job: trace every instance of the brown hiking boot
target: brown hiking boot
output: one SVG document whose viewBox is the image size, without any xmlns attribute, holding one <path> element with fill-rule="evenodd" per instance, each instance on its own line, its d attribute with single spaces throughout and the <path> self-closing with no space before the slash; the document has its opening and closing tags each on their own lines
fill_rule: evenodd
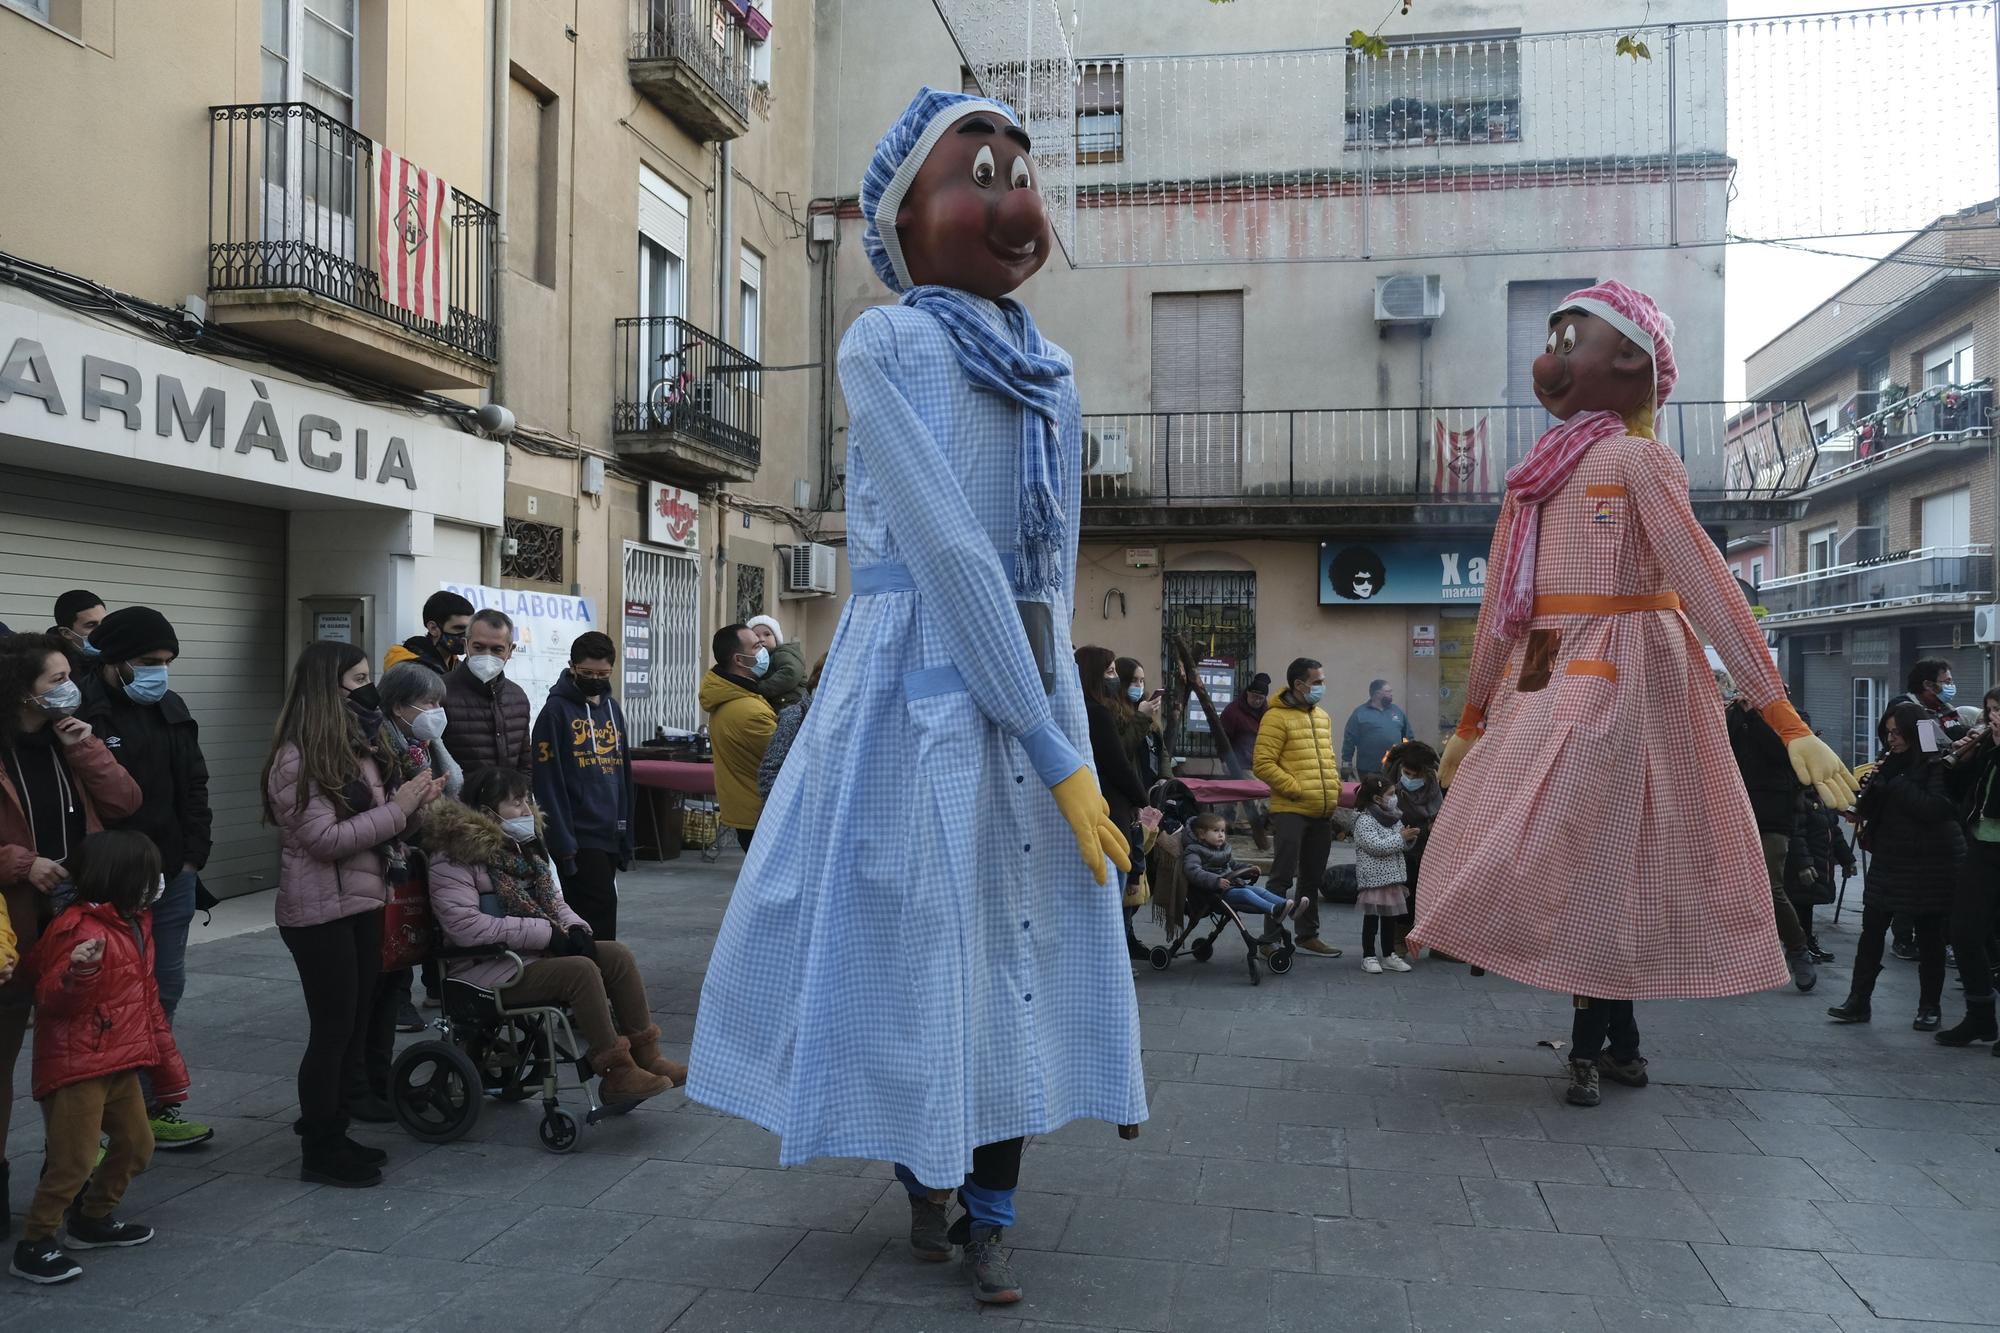
<svg viewBox="0 0 2000 1333">
<path fill-rule="evenodd" d="M 665 1059 L 659 1050 L 660 1030 L 656 1024 L 632 1034 L 629 1039 L 631 1056 L 634 1064 L 644 1071 L 669 1079 L 672 1087 L 679 1087 L 687 1083 L 687 1065 Z"/>
<path fill-rule="evenodd" d="M 653 1097 L 668 1090 L 672 1085 L 666 1077 L 640 1068 L 634 1063 L 629 1040 L 621 1037 L 608 1049 L 589 1052 L 590 1065 L 599 1075 L 598 1095 L 605 1103 L 633 1103 Z"/>
<path fill-rule="evenodd" d="M 1592 1061 L 1572 1059 L 1569 1063 L 1570 1083 L 1566 1093 L 1566 1099 L 1570 1104 L 1583 1107 L 1594 1107 L 1600 1105 L 1601 1097 L 1598 1063 Z"/>
<path fill-rule="evenodd" d="M 1643 1057 L 1635 1056 L 1629 1061 L 1618 1061 L 1607 1051 L 1601 1051 L 1597 1057 L 1596 1067 L 1606 1077 L 1627 1086 L 1641 1088 L 1648 1085 L 1647 1061 Z"/>
</svg>

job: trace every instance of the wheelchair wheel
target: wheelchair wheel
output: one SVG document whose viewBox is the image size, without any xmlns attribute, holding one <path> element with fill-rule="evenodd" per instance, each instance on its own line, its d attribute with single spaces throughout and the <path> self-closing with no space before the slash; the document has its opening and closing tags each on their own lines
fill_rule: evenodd
<svg viewBox="0 0 2000 1333">
<path fill-rule="evenodd" d="M 1267 966 L 1272 975 L 1283 975 L 1291 969 L 1295 949 L 1288 945 L 1274 949 L 1265 961 Z"/>
<path fill-rule="evenodd" d="M 1153 969 L 1164 971 L 1169 967 L 1172 960 L 1172 954 L 1166 946 L 1157 945 L 1152 947 L 1149 954 L 1149 960 Z"/>
<path fill-rule="evenodd" d="M 578 1123 L 572 1114 L 558 1107 L 550 1107 L 545 1112 L 538 1129 L 538 1133 L 543 1146 L 552 1152 L 565 1153 L 575 1149 L 579 1136 Z"/>
<path fill-rule="evenodd" d="M 1192 944 L 1190 952 L 1196 962 L 1203 963 L 1209 962 L 1213 955 L 1213 941 L 1206 939 L 1198 939 Z"/>
<path fill-rule="evenodd" d="M 400 1124 L 412 1136 L 424 1142 L 443 1143 L 460 1139 L 477 1121 L 484 1092 L 479 1070 L 462 1050 L 446 1041 L 428 1040 L 410 1045 L 396 1060 L 390 1075 L 390 1101 Z"/>
<path fill-rule="evenodd" d="M 546 1065 L 540 1031 L 537 1025 L 519 1018 L 509 1017 L 481 1045 L 479 1059 L 486 1089 L 502 1102 L 518 1102 L 540 1093 L 546 1076 Z"/>
</svg>

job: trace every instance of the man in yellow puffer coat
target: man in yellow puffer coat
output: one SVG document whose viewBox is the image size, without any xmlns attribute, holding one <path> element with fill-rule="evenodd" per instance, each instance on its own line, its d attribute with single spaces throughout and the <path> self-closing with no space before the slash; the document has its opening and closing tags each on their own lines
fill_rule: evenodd
<svg viewBox="0 0 2000 1333">
<path fill-rule="evenodd" d="M 770 704 L 754 690 L 757 681 L 769 670 L 769 654 L 745 625 L 737 624 L 719 629 L 712 643 L 715 665 L 702 681 L 699 696 L 700 706 L 709 716 L 708 730 L 713 751 L 721 823 L 735 830 L 739 844 L 747 851 L 764 803 L 757 784 L 759 766 L 776 727 L 776 716 Z"/>
<path fill-rule="evenodd" d="M 1299 949 L 1331 959 L 1342 952 L 1320 939 L 1317 894 L 1325 876 L 1333 838 L 1332 816 L 1340 801 L 1341 783 L 1330 716 L 1318 705 L 1324 693 L 1324 667 L 1313 659 L 1299 658 L 1289 664 L 1286 689 L 1272 700 L 1260 724 L 1254 752 L 1253 774 L 1271 788 L 1275 847 L 1269 890 L 1283 897 L 1299 896 L 1307 901 L 1296 920 Z"/>
</svg>

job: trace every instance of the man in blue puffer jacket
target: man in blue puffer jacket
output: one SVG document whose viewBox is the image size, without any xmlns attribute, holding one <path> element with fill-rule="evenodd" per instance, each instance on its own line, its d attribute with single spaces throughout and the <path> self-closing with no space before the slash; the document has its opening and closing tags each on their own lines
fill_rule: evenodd
<svg viewBox="0 0 2000 1333">
<path fill-rule="evenodd" d="M 561 873 L 563 895 L 598 940 L 615 939 L 617 904 L 616 873 L 632 863 L 632 817 L 634 796 L 626 721 L 611 689 L 617 650 L 607 635 L 591 632 L 578 636 L 571 646 L 569 667 L 551 688 L 533 729 L 533 791 L 544 816 L 546 849 Z"/>
</svg>

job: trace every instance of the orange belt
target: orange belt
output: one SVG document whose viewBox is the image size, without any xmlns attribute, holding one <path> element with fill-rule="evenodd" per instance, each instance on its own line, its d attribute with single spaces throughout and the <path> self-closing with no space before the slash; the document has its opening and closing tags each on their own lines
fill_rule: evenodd
<svg viewBox="0 0 2000 1333">
<path fill-rule="evenodd" d="M 1625 596 L 1575 594 L 1537 596 L 1532 604 L 1535 617 L 1568 615 L 1605 616 L 1654 611 L 1678 611 L 1681 607 L 1681 600 L 1675 591 L 1664 591 L 1659 593 Z"/>
</svg>

